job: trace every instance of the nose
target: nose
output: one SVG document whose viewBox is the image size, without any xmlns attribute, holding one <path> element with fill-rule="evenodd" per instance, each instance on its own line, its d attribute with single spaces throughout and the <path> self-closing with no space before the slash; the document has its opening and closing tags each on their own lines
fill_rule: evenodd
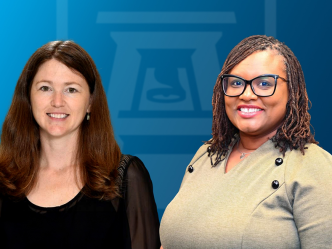
<svg viewBox="0 0 332 249">
<path fill-rule="evenodd" d="M 248 101 L 257 99 L 257 95 L 255 95 L 251 88 L 252 87 L 248 84 L 247 83 L 245 91 L 239 96 L 239 98 L 245 101 Z"/>
<path fill-rule="evenodd" d="M 62 92 L 56 92 L 56 90 L 53 94 L 51 104 L 54 107 L 60 107 L 64 106 L 64 101 Z"/>
</svg>

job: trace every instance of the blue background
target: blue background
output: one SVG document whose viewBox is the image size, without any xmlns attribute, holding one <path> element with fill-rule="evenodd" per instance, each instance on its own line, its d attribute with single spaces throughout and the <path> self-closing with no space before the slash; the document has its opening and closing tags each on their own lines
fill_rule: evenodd
<svg viewBox="0 0 332 249">
<path fill-rule="evenodd" d="M 332 55 L 331 44 L 332 4 L 328 1 L 248 0 L 211 0 L 199 1 L 191 0 L 127 1 L 37 0 L 33 1 L 0 1 L 0 55 L 1 84 L 0 99 L 0 123 L 2 123 L 10 105 L 16 82 L 26 62 L 33 52 L 42 45 L 52 40 L 63 39 L 71 39 L 83 46 L 93 58 L 101 75 L 108 99 L 113 123 L 117 139 L 124 153 L 140 156 L 149 171 L 154 185 L 155 196 L 160 215 L 178 191 L 186 166 L 202 142 L 210 138 L 212 117 L 211 108 L 212 91 L 217 76 L 228 53 L 239 41 L 248 36 L 256 34 L 272 35 L 289 46 L 300 61 L 305 75 L 308 94 L 312 104 L 310 112 L 317 139 L 325 150 L 332 152 L 330 126 L 331 114 L 329 103 L 332 88 L 331 77 Z"/>
</svg>

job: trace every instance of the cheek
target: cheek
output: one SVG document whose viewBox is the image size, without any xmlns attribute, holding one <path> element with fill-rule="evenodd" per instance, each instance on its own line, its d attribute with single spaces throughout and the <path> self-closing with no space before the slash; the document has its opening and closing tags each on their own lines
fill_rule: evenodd
<svg viewBox="0 0 332 249">
<path fill-rule="evenodd" d="M 269 112 L 268 116 L 269 116 L 274 119 L 283 120 L 286 114 L 286 112 L 287 98 L 283 98 L 279 99 L 276 99 L 273 101 L 266 102 L 265 105 L 270 112 Z"/>
<path fill-rule="evenodd" d="M 35 114 L 37 113 L 38 107 L 39 106 L 35 99 L 33 98 L 32 97 L 30 101 L 31 109 L 32 113 L 35 118 Z"/>
<path fill-rule="evenodd" d="M 266 104 L 271 106 L 276 111 L 276 115 L 281 116 L 284 118 L 286 113 L 286 108 L 289 97 L 288 89 L 286 84 L 283 84 L 279 86 L 279 90 L 278 87 L 276 93 L 272 96 L 270 96 L 274 98 L 268 99 L 269 98 L 266 99 L 267 103 Z"/>
<path fill-rule="evenodd" d="M 31 108 L 32 115 L 35 120 L 35 122 L 36 120 L 38 124 L 39 123 L 39 119 L 40 121 L 42 115 L 41 114 L 42 112 L 34 105 L 32 105 Z"/>
<path fill-rule="evenodd" d="M 232 98 L 225 96 L 225 110 L 227 115 L 230 120 L 232 120 L 233 114 L 234 116 L 234 111 L 236 110 L 236 106 L 234 98 Z"/>
<path fill-rule="evenodd" d="M 34 106 L 36 108 L 40 108 L 40 107 L 45 105 L 48 101 L 49 100 L 49 96 L 41 94 L 35 92 L 30 95 L 30 100 L 31 106 Z"/>
</svg>

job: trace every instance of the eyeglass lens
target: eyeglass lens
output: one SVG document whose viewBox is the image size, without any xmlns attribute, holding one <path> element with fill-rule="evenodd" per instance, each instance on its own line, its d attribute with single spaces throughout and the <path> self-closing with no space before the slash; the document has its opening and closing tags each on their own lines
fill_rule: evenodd
<svg viewBox="0 0 332 249">
<path fill-rule="evenodd" d="M 268 96 L 272 94 L 273 94 L 275 88 L 276 82 L 275 78 L 272 76 L 263 76 L 257 78 L 253 80 L 251 84 L 254 92 L 257 95 L 264 96 Z M 242 94 L 244 89 L 246 85 L 245 81 L 239 78 L 230 76 L 225 76 L 223 79 L 223 88 L 226 95 L 233 96 L 237 96 Z"/>
</svg>

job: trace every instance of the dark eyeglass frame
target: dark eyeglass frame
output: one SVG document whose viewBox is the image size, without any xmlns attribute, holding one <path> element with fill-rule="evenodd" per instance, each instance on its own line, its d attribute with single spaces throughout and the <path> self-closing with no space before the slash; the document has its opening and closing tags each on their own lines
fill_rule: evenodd
<svg viewBox="0 0 332 249">
<path fill-rule="evenodd" d="M 285 82 L 289 82 L 286 79 L 278 75 L 272 74 L 264 74 L 256 77 L 250 80 L 246 80 L 236 75 L 228 74 L 224 74 L 220 76 L 222 86 L 224 94 L 229 97 L 237 97 L 241 95 L 245 92 L 246 89 L 248 84 L 250 85 L 252 91 L 256 96 L 263 97 L 267 97 L 272 96 L 275 92 L 277 85 L 277 79 L 279 78 L 285 81 Z M 251 83 L 256 79 L 261 77 L 273 77 L 275 80 L 275 85 L 272 94 L 268 95 L 263 95 L 263 96 L 256 93 Z M 227 95 L 225 90 L 224 88 L 223 79 L 226 77 L 234 77 L 240 79 L 246 83 L 244 88 L 243 90 L 240 94 L 236 95 Z"/>
</svg>

